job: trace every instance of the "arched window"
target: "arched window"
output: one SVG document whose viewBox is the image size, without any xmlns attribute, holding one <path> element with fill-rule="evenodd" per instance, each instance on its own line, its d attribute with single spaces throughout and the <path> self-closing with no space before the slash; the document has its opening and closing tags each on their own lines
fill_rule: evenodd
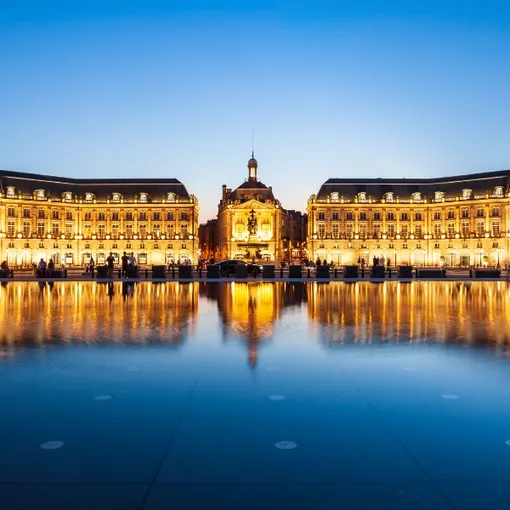
<svg viewBox="0 0 510 510">
<path fill-rule="evenodd" d="M 85 202 L 89 203 L 93 202 L 94 198 L 94 195 L 91 193 L 85 193 Z"/>
<path fill-rule="evenodd" d="M 421 202 L 421 194 L 420 192 L 416 192 L 412 194 L 412 201 L 415 202 Z"/>
<path fill-rule="evenodd" d="M 68 202 L 72 202 L 72 192 L 64 192 L 63 195 L 63 201 Z"/>
<path fill-rule="evenodd" d="M 45 198 L 45 191 L 43 189 L 39 189 L 35 191 L 35 195 L 37 200 L 44 200 Z"/>
<path fill-rule="evenodd" d="M 442 201 L 445 195 L 445 193 L 441 191 L 436 191 L 434 197 L 435 197 L 435 201 L 438 202 Z"/>
<path fill-rule="evenodd" d="M 139 199 L 141 203 L 147 203 L 148 201 L 148 194 L 146 193 L 140 193 L 139 197 L 140 197 Z"/>
<path fill-rule="evenodd" d="M 462 199 L 465 200 L 470 199 L 472 194 L 472 190 L 470 189 L 463 189 L 462 192 Z"/>
<path fill-rule="evenodd" d="M 171 203 L 174 202 L 175 202 L 175 194 L 171 192 L 167 193 L 167 202 Z"/>
<path fill-rule="evenodd" d="M 331 193 L 331 202 L 336 203 L 340 202 L 339 201 L 339 194 L 338 192 L 335 192 Z"/>
<path fill-rule="evenodd" d="M 494 188 L 494 195 L 500 197 L 498 196 L 503 196 L 503 188 L 502 186 L 498 186 Z"/>
<path fill-rule="evenodd" d="M 391 192 L 389 192 L 385 194 L 385 200 L 388 202 L 393 202 L 394 200 L 394 194 Z"/>
<path fill-rule="evenodd" d="M 14 198 L 15 196 L 15 188 L 11 186 L 8 186 L 6 190 L 6 196 L 9 198 Z"/>
<path fill-rule="evenodd" d="M 366 199 L 366 194 L 365 192 L 361 192 L 359 193 L 358 194 L 358 201 L 361 202 L 366 202 L 367 198 Z"/>
<path fill-rule="evenodd" d="M 121 194 L 116 192 L 112 194 L 112 202 L 119 203 L 121 199 Z"/>
</svg>

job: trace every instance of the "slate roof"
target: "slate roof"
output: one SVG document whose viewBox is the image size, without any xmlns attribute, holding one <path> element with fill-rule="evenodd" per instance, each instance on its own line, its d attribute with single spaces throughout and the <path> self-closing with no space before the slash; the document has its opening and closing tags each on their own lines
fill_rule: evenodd
<svg viewBox="0 0 510 510">
<path fill-rule="evenodd" d="M 84 197 L 85 193 L 93 193 L 98 200 L 105 200 L 116 192 L 120 193 L 125 200 L 131 200 L 143 192 L 147 193 L 149 200 L 166 198 L 166 194 L 172 192 L 181 199 L 189 199 L 189 194 L 185 186 L 178 180 L 174 178 L 163 178 L 151 179 L 147 178 L 135 179 L 79 179 L 10 171 L 0 169 L 0 186 L 4 190 L 9 186 L 15 187 L 16 195 L 20 193 L 25 196 L 32 196 L 35 189 L 44 189 L 48 197 L 61 198 L 64 192 L 71 192 L 80 198 Z"/>
<path fill-rule="evenodd" d="M 275 200 L 272 190 L 260 181 L 249 180 L 242 183 L 239 187 L 232 191 L 231 200 L 248 200 L 258 197 L 265 200 Z"/>
<path fill-rule="evenodd" d="M 371 197 L 375 199 L 382 198 L 385 193 L 393 192 L 396 197 L 407 199 L 415 192 L 420 192 L 423 198 L 434 198 L 436 191 L 444 192 L 446 197 L 460 195 L 463 189 L 471 189 L 474 195 L 486 193 L 492 193 L 495 187 L 502 186 L 507 194 L 510 184 L 510 169 L 492 172 L 469 174 L 448 177 L 417 179 L 413 178 L 409 179 L 403 178 L 399 179 L 381 178 L 371 179 L 341 178 L 330 178 L 321 187 L 317 195 L 317 199 L 324 200 L 333 192 L 337 192 L 345 199 L 351 199 L 361 192 L 367 193 L 367 197 Z"/>
</svg>

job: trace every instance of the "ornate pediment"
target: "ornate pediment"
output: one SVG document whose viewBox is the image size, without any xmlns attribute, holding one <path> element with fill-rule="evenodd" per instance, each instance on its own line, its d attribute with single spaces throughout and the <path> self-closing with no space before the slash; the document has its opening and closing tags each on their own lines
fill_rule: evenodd
<svg viewBox="0 0 510 510">
<path fill-rule="evenodd" d="M 254 199 L 248 201 L 239 203 L 233 204 L 230 209 L 241 210 L 246 210 L 250 211 L 253 209 L 257 210 L 258 209 L 272 210 L 276 209 L 275 204 L 270 204 L 264 203 Z"/>
</svg>

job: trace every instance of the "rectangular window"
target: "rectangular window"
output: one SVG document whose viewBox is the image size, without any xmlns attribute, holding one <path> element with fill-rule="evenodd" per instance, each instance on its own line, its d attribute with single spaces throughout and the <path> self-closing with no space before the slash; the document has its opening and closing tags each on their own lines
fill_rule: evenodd
<svg viewBox="0 0 510 510">
<path fill-rule="evenodd" d="M 332 214 L 332 220 L 339 220 L 339 212 L 337 211 L 333 211 Z"/>
<path fill-rule="evenodd" d="M 434 224 L 434 236 L 438 237 L 441 236 L 441 224 Z"/>
<path fill-rule="evenodd" d="M 169 221 L 173 221 L 174 219 L 174 215 L 173 211 L 168 211 L 166 215 L 166 220 Z"/>
<path fill-rule="evenodd" d="M 450 219 L 455 219 L 455 211 L 453 210 L 449 210 L 447 214 L 447 218 Z"/>
<path fill-rule="evenodd" d="M 441 212 L 439 211 L 434 211 L 434 220 L 441 220 Z"/>
<path fill-rule="evenodd" d="M 125 213 L 125 220 L 128 221 L 132 221 L 133 219 L 133 212 L 129 211 Z"/>
<path fill-rule="evenodd" d="M 387 233 L 389 237 L 394 237 L 395 233 L 395 225 L 393 224 L 388 224 L 387 227 Z"/>
<path fill-rule="evenodd" d="M 346 233 L 347 237 L 352 237 L 353 235 L 353 224 L 351 223 L 347 223 L 346 226 Z"/>
<path fill-rule="evenodd" d="M 24 237 L 30 237 L 31 235 L 31 223 L 29 222 L 24 222 L 23 225 L 23 233 Z"/>
<path fill-rule="evenodd" d="M 14 237 L 15 235 L 15 222 L 13 221 L 8 221 L 7 224 L 7 236 L 10 237 Z"/>
<path fill-rule="evenodd" d="M 167 235 L 169 238 L 173 238 L 174 236 L 174 225 L 172 224 L 167 224 Z"/>
<path fill-rule="evenodd" d="M 403 237 L 407 237 L 409 233 L 409 228 L 407 224 L 402 224 L 400 228 L 400 232 Z"/>
<path fill-rule="evenodd" d="M 361 237 L 366 237 L 367 235 L 367 223 L 361 223 L 359 226 L 359 233 Z"/>
<path fill-rule="evenodd" d="M 448 223 L 448 235 L 449 237 L 453 237 L 455 234 L 455 224 L 453 223 Z"/>
<path fill-rule="evenodd" d="M 188 213 L 186 212 L 181 212 L 180 219 L 182 221 L 187 221 L 189 220 Z"/>
<path fill-rule="evenodd" d="M 7 212 L 7 216 L 10 217 L 15 217 L 15 208 L 13 207 L 8 207 Z"/>
<path fill-rule="evenodd" d="M 157 236 L 159 236 L 161 232 L 161 228 L 160 224 L 153 224 L 152 230 L 154 235 Z"/>
<path fill-rule="evenodd" d="M 347 211 L 346 214 L 346 220 L 351 221 L 353 220 L 353 212 L 351 211 Z"/>
<path fill-rule="evenodd" d="M 51 232 L 54 237 L 58 236 L 59 234 L 59 224 L 57 223 L 52 223 L 52 230 Z"/>
<path fill-rule="evenodd" d="M 97 220 L 100 221 L 105 221 L 105 212 L 98 212 L 97 215 Z"/>
<path fill-rule="evenodd" d="M 113 237 L 116 238 L 118 237 L 119 233 L 119 224 L 112 224 L 111 228 Z"/>
<path fill-rule="evenodd" d="M 59 211 L 57 210 L 52 210 L 52 219 L 54 220 L 58 220 L 59 218 Z"/>
<path fill-rule="evenodd" d="M 483 218 L 484 216 L 484 209 L 482 208 L 478 208 L 477 211 L 477 217 L 479 218 Z"/>
<path fill-rule="evenodd" d="M 154 212 L 153 213 L 153 221 L 159 221 L 160 219 L 160 212 L 156 211 Z"/>
<path fill-rule="evenodd" d="M 140 212 L 139 215 L 139 221 L 145 221 L 147 220 L 147 216 L 146 212 Z"/>
<path fill-rule="evenodd" d="M 388 211 L 386 217 L 387 220 L 390 221 L 394 221 L 395 217 L 395 215 L 393 211 Z"/>
<path fill-rule="evenodd" d="M 141 237 L 145 237 L 147 233 L 147 225 L 144 223 L 140 224 L 139 225 L 139 233 Z"/>
<path fill-rule="evenodd" d="M 119 221 L 119 212 L 117 211 L 113 211 L 111 217 L 112 221 Z"/>
<path fill-rule="evenodd" d="M 322 239 L 323 238 L 325 237 L 325 225 L 323 224 L 319 224 L 318 229 L 318 237 Z"/>
<path fill-rule="evenodd" d="M 24 208 L 23 211 L 23 217 L 26 218 L 30 218 L 31 216 L 30 209 L 26 208 Z"/>
<path fill-rule="evenodd" d="M 90 237 L 92 233 L 91 228 L 91 224 L 85 224 L 84 227 L 84 236 L 86 237 Z"/>
<path fill-rule="evenodd" d="M 463 218 L 469 218 L 469 210 L 467 209 L 462 209 L 461 216 Z"/>
<path fill-rule="evenodd" d="M 98 232 L 99 238 L 104 238 L 106 230 L 106 228 L 105 224 L 102 224 L 102 223 L 98 225 Z"/>
<path fill-rule="evenodd" d="M 419 238 L 423 237 L 422 236 L 422 225 L 420 224 L 414 226 L 414 235 Z"/>
<path fill-rule="evenodd" d="M 181 227 L 181 236 L 184 238 L 188 237 L 188 228 L 186 224 L 182 224 Z"/>
<path fill-rule="evenodd" d="M 43 222 L 38 222 L 37 227 L 37 232 L 38 236 L 44 236 L 45 234 L 45 223 Z"/>
<path fill-rule="evenodd" d="M 126 224 L 125 227 L 126 234 L 128 237 L 132 237 L 133 233 L 133 225 L 131 224 Z"/>
<path fill-rule="evenodd" d="M 422 221 L 423 217 L 422 212 L 416 212 L 415 215 L 415 221 Z"/>
<path fill-rule="evenodd" d="M 379 238 L 381 233 L 381 224 L 377 223 L 373 225 L 374 231 L 374 236 L 375 238 Z"/>
<path fill-rule="evenodd" d="M 500 235 L 500 222 L 498 221 L 494 221 L 496 222 L 492 222 L 492 234 L 495 238 L 496 237 Z"/>
<path fill-rule="evenodd" d="M 86 211 L 84 216 L 84 220 L 89 221 L 93 220 L 92 219 L 92 213 L 90 211 Z"/>
<path fill-rule="evenodd" d="M 364 210 L 363 212 L 360 212 L 359 217 L 360 221 L 366 221 L 367 219 L 367 214 Z"/>
<path fill-rule="evenodd" d="M 468 237 L 469 235 L 470 226 L 469 222 L 462 222 L 461 228 L 463 237 Z"/>
<path fill-rule="evenodd" d="M 66 235 L 72 235 L 73 233 L 73 223 L 66 223 L 65 227 L 65 231 Z"/>
<path fill-rule="evenodd" d="M 41 209 L 39 210 L 38 211 L 38 218 L 40 219 L 44 219 L 45 217 L 45 211 Z"/>
<path fill-rule="evenodd" d="M 409 216 L 407 211 L 406 213 L 405 211 L 401 213 L 401 221 L 407 221 L 409 220 Z"/>
<path fill-rule="evenodd" d="M 66 220 L 71 220 L 72 222 L 73 218 L 73 215 L 71 211 L 67 211 L 66 214 Z"/>
<path fill-rule="evenodd" d="M 476 232 L 478 237 L 480 237 L 484 235 L 485 230 L 483 221 L 477 221 L 476 226 Z"/>
<path fill-rule="evenodd" d="M 373 219 L 376 221 L 380 221 L 381 219 L 381 213 L 377 211 L 373 213 Z"/>
<path fill-rule="evenodd" d="M 339 224 L 336 224 L 336 223 L 332 225 L 332 232 L 333 238 L 338 239 L 339 237 Z"/>
<path fill-rule="evenodd" d="M 493 207 L 491 211 L 491 216 L 494 217 L 499 217 L 500 215 L 500 208 L 498 207 Z"/>
</svg>

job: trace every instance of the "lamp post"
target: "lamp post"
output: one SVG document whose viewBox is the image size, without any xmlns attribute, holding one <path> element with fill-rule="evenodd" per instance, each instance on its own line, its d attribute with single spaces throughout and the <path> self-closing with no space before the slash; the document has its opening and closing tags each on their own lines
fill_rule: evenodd
<svg viewBox="0 0 510 510">
<path fill-rule="evenodd" d="M 0 257 L 3 261 L 3 240 L 6 235 L 4 232 L 0 232 Z"/>
</svg>

